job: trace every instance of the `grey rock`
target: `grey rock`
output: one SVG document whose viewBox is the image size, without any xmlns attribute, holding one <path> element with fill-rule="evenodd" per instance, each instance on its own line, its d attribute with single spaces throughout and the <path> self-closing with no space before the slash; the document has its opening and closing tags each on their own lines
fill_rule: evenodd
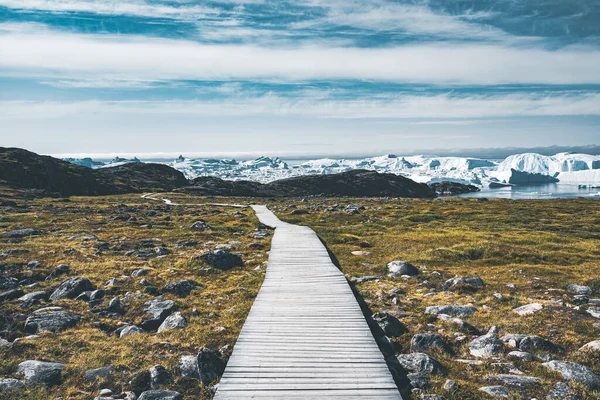
<svg viewBox="0 0 600 400">
<path fill-rule="evenodd" d="M 179 392 L 168 390 L 150 390 L 142 393 L 137 400 L 182 400 L 183 398 Z"/>
<path fill-rule="evenodd" d="M 154 252 L 155 252 L 157 256 L 162 256 L 170 254 L 170 252 L 167 248 L 160 246 L 154 248 Z"/>
<path fill-rule="evenodd" d="M 467 317 L 473 315 L 477 310 L 474 306 L 443 305 L 438 306 L 432 306 L 426 307 L 425 312 L 427 314 L 431 314 L 436 315 L 441 314 L 445 314 L 458 317 Z"/>
<path fill-rule="evenodd" d="M 34 384 L 43 383 L 49 385 L 59 384 L 62 379 L 62 371 L 66 365 L 60 363 L 46 362 L 34 360 L 27 360 L 19 364 L 17 368 L 17 374 L 21 375 L 24 377 L 28 384 Z"/>
<path fill-rule="evenodd" d="M 575 393 L 566 383 L 562 382 L 557 382 L 552 389 L 551 389 L 546 397 L 547 400 L 579 400 L 582 398 Z"/>
<path fill-rule="evenodd" d="M 120 331 L 119 337 L 122 338 L 132 335 L 142 333 L 144 332 L 144 330 L 134 325 L 130 325 L 125 327 Z"/>
<path fill-rule="evenodd" d="M 34 260 L 27 263 L 27 267 L 33 269 L 42 267 L 42 264 L 38 261 Z"/>
<path fill-rule="evenodd" d="M 449 392 L 452 392 L 456 390 L 457 388 L 457 383 L 454 381 L 449 379 L 444 383 L 443 388 L 443 389 Z"/>
<path fill-rule="evenodd" d="M 132 272 L 131 275 L 133 277 L 137 277 L 144 276 L 148 274 L 150 270 L 145 268 L 140 268 L 142 269 L 137 269 Z"/>
<path fill-rule="evenodd" d="M 521 334 L 509 334 L 502 337 L 501 338 L 501 339 L 504 343 L 510 347 L 517 348 L 519 347 L 520 343 L 523 339 L 527 337 L 527 335 Z"/>
<path fill-rule="evenodd" d="M 496 397 L 509 398 L 509 392 L 507 388 L 503 386 L 486 386 L 478 389 L 478 390 L 483 392 L 491 396 Z"/>
<path fill-rule="evenodd" d="M 484 286 L 484 282 L 478 277 L 455 277 L 446 281 L 443 286 L 444 290 L 453 290 L 459 288 L 459 287 L 464 288 L 478 289 Z"/>
<path fill-rule="evenodd" d="M 429 387 L 430 385 L 430 378 L 428 375 L 417 373 L 406 374 L 411 386 L 414 388 L 421 389 L 425 389 Z"/>
<path fill-rule="evenodd" d="M 503 354 L 504 348 L 503 342 L 498 337 L 498 328 L 494 325 L 486 334 L 475 339 L 470 343 L 469 350 L 471 355 L 480 358 L 493 358 L 501 356 Z"/>
<path fill-rule="evenodd" d="M 364 276 L 362 277 L 352 277 L 351 280 L 352 283 L 357 284 L 363 283 L 369 281 L 380 279 L 380 276 Z"/>
<path fill-rule="evenodd" d="M 535 359 L 532 354 L 528 353 L 529 352 L 517 351 L 512 351 L 507 354 L 507 358 L 515 360 L 531 362 L 535 360 Z"/>
<path fill-rule="evenodd" d="M 7 301 L 16 299 L 24 295 L 24 293 L 22 289 L 12 289 L 5 292 L 1 293 L 0 294 L 0 303 L 4 301 Z"/>
<path fill-rule="evenodd" d="M 181 377 L 188 379 L 195 379 L 193 378 L 200 379 L 199 373 L 198 364 L 198 357 L 193 355 L 182 355 L 180 361 L 179 366 Z"/>
<path fill-rule="evenodd" d="M 26 320 L 24 328 L 26 332 L 33 334 L 46 331 L 51 332 L 60 332 L 76 325 L 80 321 L 80 316 L 71 312 L 57 311 L 50 311 L 48 312 L 36 312 L 30 315 Z"/>
<path fill-rule="evenodd" d="M 120 314 L 124 314 L 125 312 L 124 306 L 119 298 L 115 297 L 116 298 L 111 299 L 108 306 L 108 310 L 115 313 Z"/>
<path fill-rule="evenodd" d="M 439 320 L 451 323 L 453 324 L 462 330 L 467 332 L 473 335 L 481 335 L 481 332 L 477 328 L 465 321 L 457 317 L 453 317 L 449 315 L 445 314 L 438 314 L 437 316 Z"/>
<path fill-rule="evenodd" d="M 398 337 L 407 331 L 407 329 L 398 319 L 391 315 L 387 313 L 377 313 L 372 316 L 373 320 L 377 323 L 387 337 Z"/>
<path fill-rule="evenodd" d="M 541 364 L 545 367 L 561 374 L 564 379 L 571 381 L 575 381 L 580 383 L 592 390 L 596 390 L 600 389 L 600 376 L 591 371 L 588 367 L 577 363 L 554 360 Z"/>
<path fill-rule="evenodd" d="M 56 301 L 65 298 L 74 299 L 78 296 L 83 292 L 87 291 L 91 291 L 95 289 L 94 285 L 86 278 L 76 277 L 78 278 L 72 278 L 65 281 L 50 295 L 50 301 Z"/>
<path fill-rule="evenodd" d="M 588 343 L 582 346 L 579 350 L 581 352 L 594 352 L 599 353 L 600 351 L 600 340 L 597 340 L 589 342 Z"/>
<path fill-rule="evenodd" d="M 7 347 L 11 346 L 11 342 L 0 337 L 0 348 Z"/>
<path fill-rule="evenodd" d="M 177 296 L 182 297 L 186 297 L 194 290 L 203 290 L 202 286 L 192 280 L 183 280 L 169 283 L 163 288 L 163 292 L 171 293 Z"/>
<path fill-rule="evenodd" d="M 525 337 L 521 340 L 518 346 L 521 351 L 531 352 L 532 351 L 550 351 L 550 352 L 558 350 L 558 346 L 547 340 L 542 338 L 542 337 L 535 335 Z"/>
<path fill-rule="evenodd" d="M 199 231 L 212 230 L 212 229 L 205 221 L 201 220 L 194 222 L 190 227 L 190 229 Z"/>
<path fill-rule="evenodd" d="M 19 391 L 25 388 L 24 384 L 20 381 L 16 379 L 8 378 L 0 378 L 0 394 L 4 392 L 13 391 Z"/>
<path fill-rule="evenodd" d="M 425 334 L 415 334 L 411 340 L 410 349 L 410 353 L 421 352 L 425 352 L 433 348 L 448 352 L 449 350 L 448 346 L 444 341 L 439 335 L 435 334 L 423 333 Z"/>
<path fill-rule="evenodd" d="M 204 385 L 208 385 L 219 377 L 221 377 L 225 369 L 226 363 L 221 357 L 220 353 L 204 347 L 200 351 L 197 357 L 198 361 L 198 366 L 199 376 Z"/>
<path fill-rule="evenodd" d="M 149 369 L 151 386 L 153 389 L 157 389 L 164 385 L 167 385 L 173 383 L 173 378 L 171 374 L 164 367 L 160 365 L 156 365 Z"/>
<path fill-rule="evenodd" d="M 570 284 L 566 287 L 569 291 L 577 293 L 581 295 L 588 295 L 592 294 L 592 290 L 589 286 L 585 286 L 576 284 Z"/>
<path fill-rule="evenodd" d="M 492 375 L 487 377 L 487 380 L 491 382 L 499 382 L 506 386 L 522 388 L 527 387 L 534 385 L 538 385 L 541 381 L 541 379 L 536 377 L 519 375 L 500 374 L 498 375 Z"/>
<path fill-rule="evenodd" d="M 539 303 L 533 303 L 518 307 L 512 310 L 515 313 L 521 316 L 524 316 L 533 314 L 543 309 L 543 305 Z"/>
<path fill-rule="evenodd" d="M 215 250 L 206 253 L 198 258 L 211 267 L 222 270 L 227 270 L 231 269 L 235 267 L 239 267 L 243 266 L 243 262 L 240 256 L 233 254 L 226 250 Z"/>
<path fill-rule="evenodd" d="M 41 231 L 31 228 L 24 228 L 26 229 L 21 229 L 8 231 L 1 233 L 0 236 L 4 237 L 13 238 L 20 238 L 35 235 L 37 235 L 41 234 Z"/>
<path fill-rule="evenodd" d="M 19 298 L 19 300 L 24 302 L 33 301 L 38 301 L 45 300 L 49 297 L 48 296 L 47 292 L 43 291 L 34 291 L 36 292 L 32 292 L 25 294 Z"/>
<path fill-rule="evenodd" d="M 106 367 L 102 367 L 94 369 L 88 370 L 85 372 L 84 381 L 89 382 L 96 380 L 96 379 L 105 377 L 111 374 L 113 370 L 114 369 L 110 366 L 104 366 Z"/>
<path fill-rule="evenodd" d="M 184 329 L 187 325 L 187 321 L 183 315 L 179 312 L 175 312 L 167 317 L 159 327 L 157 332 L 161 332 L 165 330 L 176 329 Z"/>
<path fill-rule="evenodd" d="M 431 357 L 425 353 L 412 353 L 408 354 L 401 354 L 396 357 L 401 366 L 405 369 L 411 372 L 417 373 L 430 374 L 434 374 L 443 371 L 444 367 L 436 360 Z"/>
<path fill-rule="evenodd" d="M 152 315 L 152 318 L 147 319 L 142 322 L 141 327 L 145 330 L 149 331 L 158 329 L 165 319 L 174 312 L 177 308 L 176 304 L 171 300 L 154 299 L 145 303 L 144 313 L 145 312 Z"/>
<path fill-rule="evenodd" d="M 390 276 L 396 278 L 405 275 L 414 276 L 418 274 L 419 270 L 411 264 L 409 262 L 400 260 L 396 260 L 387 264 L 388 271 L 390 272 Z"/>
<path fill-rule="evenodd" d="M 420 397 L 421 400 L 443 400 L 443 398 L 437 395 L 433 394 L 422 394 Z"/>
</svg>

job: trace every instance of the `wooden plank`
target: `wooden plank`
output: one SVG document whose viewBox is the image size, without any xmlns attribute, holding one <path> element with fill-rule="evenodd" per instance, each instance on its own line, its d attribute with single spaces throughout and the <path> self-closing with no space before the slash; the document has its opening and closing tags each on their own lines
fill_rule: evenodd
<svg viewBox="0 0 600 400">
<path fill-rule="evenodd" d="M 282 222 L 264 206 L 252 206 L 261 222 L 275 228 L 265 280 L 243 327 L 215 396 L 216 400 L 253 398 L 310 399 L 329 397 L 349 399 L 401 399 L 390 372 L 364 318 L 344 275 L 333 264 L 326 250 L 312 229 Z"/>
</svg>

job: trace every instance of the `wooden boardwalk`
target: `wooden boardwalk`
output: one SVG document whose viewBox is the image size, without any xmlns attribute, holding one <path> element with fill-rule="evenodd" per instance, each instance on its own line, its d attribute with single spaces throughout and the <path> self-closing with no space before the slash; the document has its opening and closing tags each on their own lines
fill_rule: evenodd
<svg viewBox="0 0 600 400">
<path fill-rule="evenodd" d="M 306 399 L 320 399 L 326 397 L 349 399 L 402 399 L 391 374 L 363 316 L 360 308 L 344 276 L 332 262 L 326 249 L 312 229 L 282 222 L 264 206 L 252 206 L 260 221 L 266 225 L 276 228 L 272 243 L 265 280 L 245 322 L 215 396 L 216 400 L 253 398 Z"/>
</svg>

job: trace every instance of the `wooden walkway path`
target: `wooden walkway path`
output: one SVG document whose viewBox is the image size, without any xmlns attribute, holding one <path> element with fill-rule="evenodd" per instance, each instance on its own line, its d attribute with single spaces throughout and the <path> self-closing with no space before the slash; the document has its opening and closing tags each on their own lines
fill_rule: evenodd
<svg viewBox="0 0 600 400">
<path fill-rule="evenodd" d="M 361 310 L 344 276 L 332 262 L 326 249 L 312 229 L 282 222 L 264 206 L 252 206 L 260 221 L 266 225 L 276 228 L 272 243 L 265 280 L 245 322 L 215 396 L 216 400 L 253 398 L 306 399 L 320 399 L 326 397 L 349 399 L 401 399 L 391 374 L 362 314 Z"/>
</svg>

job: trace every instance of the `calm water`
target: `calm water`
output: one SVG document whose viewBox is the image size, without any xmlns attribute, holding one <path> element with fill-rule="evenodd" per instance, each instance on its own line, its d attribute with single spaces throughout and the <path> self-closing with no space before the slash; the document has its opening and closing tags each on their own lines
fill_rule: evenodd
<svg viewBox="0 0 600 400">
<path fill-rule="evenodd" d="M 600 188 L 579 188 L 577 184 L 547 184 L 545 185 L 515 186 L 495 189 L 485 188 L 478 192 L 459 195 L 461 197 L 479 197 L 496 198 L 519 199 L 547 199 L 584 197 L 585 198 L 600 199 Z"/>
</svg>

